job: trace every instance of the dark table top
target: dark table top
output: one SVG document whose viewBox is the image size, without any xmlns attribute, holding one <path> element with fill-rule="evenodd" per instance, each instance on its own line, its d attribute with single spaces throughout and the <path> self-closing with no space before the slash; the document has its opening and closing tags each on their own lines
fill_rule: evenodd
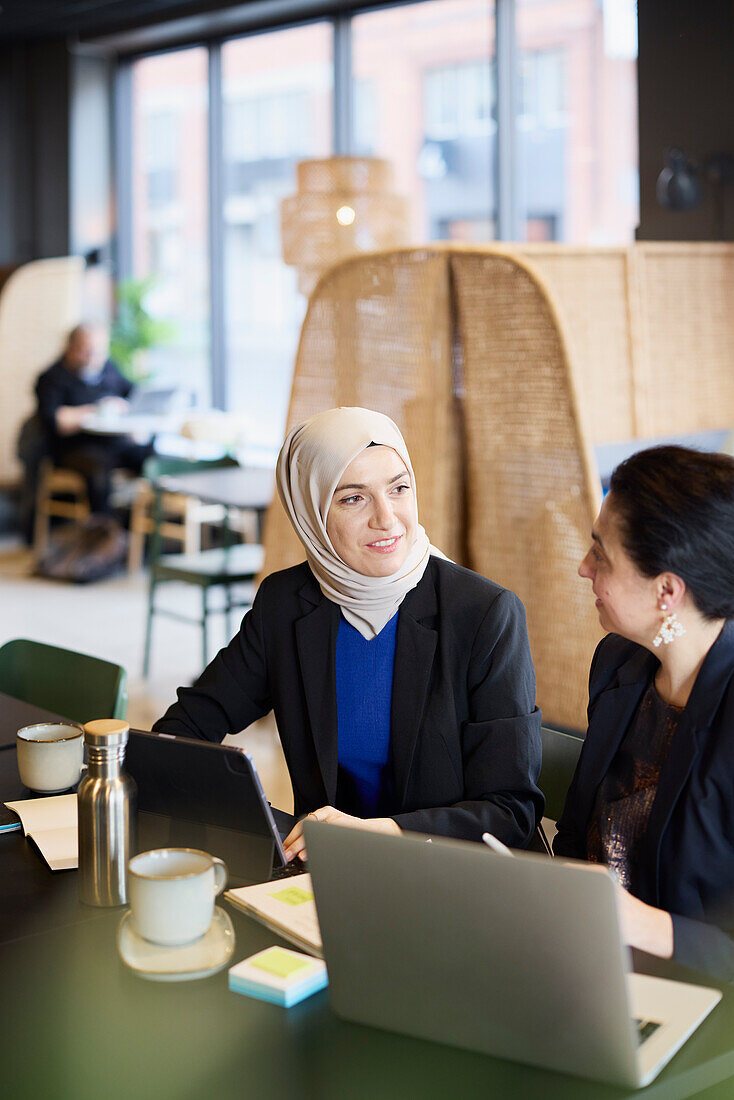
<svg viewBox="0 0 734 1100">
<path fill-rule="evenodd" d="M 4 693 L 0 692 L 0 749 L 15 747 L 17 730 L 25 726 L 38 723 L 67 721 L 67 719 L 36 706 L 24 702 Z"/>
<path fill-rule="evenodd" d="M 167 475 L 158 479 L 156 484 L 167 492 L 180 493 L 194 497 L 208 503 L 216 503 L 229 507 L 264 511 L 269 506 L 274 494 L 274 471 L 268 468 L 252 467 L 225 467 L 178 475 Z"/>
<path fill-rule="evenodd" d="M 50 871 L 40 854 L 25 837 L 22 830 L 0 834 L 0 943 L 11 942 L 20 938 L 56 929 L 72 923 L 86 922 L 99 916 L 99 912 L 79 905 L 78 886 L 75 873 Z M 23 786 L 18 773 L 15 750 L 0 752 L 0 802 L 42 797 Z"/>
<path fill-rule="evenodd" d="M 295 1100 L 355 1100 L 461 1097 L 504 1100 L 614 1100 L 633 1096 L 669 1100 L 692 1096 L 734 1074 L 734 991 L 726 990 L 721 1003 L 652 1085 L 636 1093 L 346 1022 L 331 1012 L 327 990 L 288 1010 L 228 991 L 226 969 L 208 978 L 180 983 L 154 983 L 138 978 L 126 969 L 116 951 L 116 934 L 123 910 L 94 910 L 77 902 L 77 872 L 50 872 L 33 847 L 18 833 L 0 837 L 0 974 L 6 1009 L 0 1035 L 2 1093 L 17 1100 L 47 1096 L 59 1100 L 89 1100 L 155 1096 L 157 1100 L 211 1100 L 240 1096 Z M 232 964 L 279 940 L 275 935 L 224 902 L 220 902 L 231 916 L 237 939 Z M 14 752 L 0 754 L 0 794 L 4 799 L 18 793 L 17 773 L 12 770 Z M 669 964 L 648 960 L 642 969 L 674 977 L 694 977 Z M 547 1020 L 539 1026 L 563 1028 L 564 1020 Z"/>
</svg>

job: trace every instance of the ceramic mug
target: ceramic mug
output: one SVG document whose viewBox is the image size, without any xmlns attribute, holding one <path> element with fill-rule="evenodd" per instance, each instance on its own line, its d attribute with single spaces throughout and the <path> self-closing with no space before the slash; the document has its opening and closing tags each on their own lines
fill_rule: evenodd
<svg viewBox="0 0 734 1100">
<path fill-rule="evenodd" d="M 210 927 L 213 917 L 215 897 L 226 887 L 228 872 L 223 861 L 202 851 L 186 848 L 162 848 L 138 854 L 129 861 L 128 891 L 134 929 L 141 937 L 155 943 L 168 946 L 185 944 L 203 936 Z"/>
<path fill-rule="evenodd" d="M 16 735 L 17 762 L 20 779 L 24 786 L 36 792 L 50 794 L 67 790 L 79 781 L 83 763 L 84 740 L 82 727 L 73 723 L 42 723 L 21 728 Z"/>
</svg>

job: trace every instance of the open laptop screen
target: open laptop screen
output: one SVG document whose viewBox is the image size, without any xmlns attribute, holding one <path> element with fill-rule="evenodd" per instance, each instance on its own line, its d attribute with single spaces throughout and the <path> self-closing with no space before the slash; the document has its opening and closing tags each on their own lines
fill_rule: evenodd
<svg viewBox="0 0 734 1100">
<path fill-rule="evenodd" d="M 170 845 L 201 848 L 225 860 L 233 881 L 254 882 L 269 879 L 272 869 L 286 864 L 279 827 L 284 835 L 291 826 L 292 818 L 277 811 L 278 823 L 266 799 L 251 757 L 240 748 L 191 739 L 131 730 L 126 755 L 126 767 L 136 782 L 138 790 L 138 850 Z"/>
</svg>

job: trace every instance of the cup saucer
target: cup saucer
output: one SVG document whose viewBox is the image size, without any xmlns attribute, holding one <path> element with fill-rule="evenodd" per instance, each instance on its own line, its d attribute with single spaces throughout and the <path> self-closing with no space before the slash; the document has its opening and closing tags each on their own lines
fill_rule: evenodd
<svg viewBox="0 0 734 1100">
<path fill-rule="evenodd" d="M 134 929 L 132 914 L 129 910 L 124 914 L 118 930 L 117 941 L 118 951 L 123 961 L 134 973 L 143 978 L 156 981 L 182 981 L 207 977 L 221 970 L 230 961 L 235 945 L 235 934 L 229 915 L 221 908 L 215 906 L 213 919 L 209 929 L 202 937 L 190 943 L 174 946 L 159 945 L 143 939 Z"/>
</svg>

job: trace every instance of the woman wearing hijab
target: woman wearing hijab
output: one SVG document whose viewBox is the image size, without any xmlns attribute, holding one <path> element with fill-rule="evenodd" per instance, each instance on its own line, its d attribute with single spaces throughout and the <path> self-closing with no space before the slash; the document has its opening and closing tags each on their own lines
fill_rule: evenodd
<svg viewBox="0 0 734 1100">
<path fill-rule="evenodd" d="M 522 604 L 511 592 L 449 561 L 431 546 L 418 518 L 413 471 L 403 437 L 389 417 L 359 408 L 339 408 L 320 413 L 289 432 L 278 459 L 277 484 L 282 502 L 306 553 L 306 562 L 266 577 L 234 640 L 216 656 L 192 688 L 179 688 L 177 701 L 153 727 L 157 731 L 218 741 L 243 729 L 273 709 L 293 788 L 295 814 L 394 834 L 403 829 L 476 840 L 487 830 L 512 847 L 528 845 L 544 804 L 537 783 L 540 767 L 540 713 L 534 705 L 535 683 Z M 287 858 L 306 857 L 300 822 L 285 841 Z"/>
</svg>

